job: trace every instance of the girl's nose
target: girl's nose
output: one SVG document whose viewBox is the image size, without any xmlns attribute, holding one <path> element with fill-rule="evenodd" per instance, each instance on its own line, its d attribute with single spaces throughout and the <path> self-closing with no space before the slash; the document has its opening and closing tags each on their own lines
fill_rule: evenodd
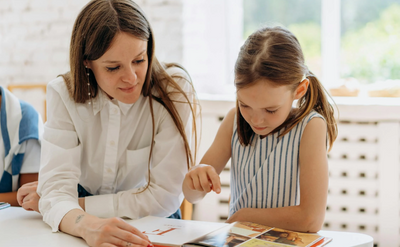
<svg viewBox="0 0 400 247">
<path fill-rule="evenodd" d="M 253 113 L 252 118 L 251 120 L 254 125 L 261 127 L 260 124 L 262 124 L 264 121 L 264 117 L 262 115 L 258 114 L 254 114 Z"/>
</svg>

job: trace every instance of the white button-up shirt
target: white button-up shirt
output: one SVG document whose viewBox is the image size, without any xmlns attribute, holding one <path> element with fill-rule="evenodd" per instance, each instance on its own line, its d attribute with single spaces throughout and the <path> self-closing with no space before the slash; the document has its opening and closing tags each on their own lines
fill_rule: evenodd
<svg viewBox="0 0 400 247">
<path fill-rule="evenodd" d="M 175 212 L 179 207 L 183 199 L 181 186 L 187 170 L 186 156 L 183 140 L 167 110 L 153 99 L 155 126 L 156 132 L 151 163 L 150 187 L 142 193 L 135 193 L 147 186 L 149 156 L 152 137 L 152 123 L 148 97 L 141 96 L 134 104 L 125 104 L 114 99 L 110 100 L 103 90 L 92 100 L 92 104 L 77 104 L 70 98 L 64 80 L 60 77 L 47 84 L 47 103 L 48 119 L 45 125 L 42 147 L 38 192 L 40 196 L 39 209 L 43 216 L 44 221 L 52 227 L 53 231 L 57 231 L 62 218 L 72 209 L 79 208 L 77 187 L 78 183 L 95 196 L 85 197 L 85 208 L 87 213 L 100 217 L 126 217 L 135 219 L 149 215 L 166 217 Z M 189 143 L 192 134 L 192 119 L 189 104 L 175 103 L 184 124 Z M 181 79 L 176 81 L 188 95 L 193 98 L 192 86 L 185 80 Z M 186 74 L 178 68 L 171 68 L 166 71 L 170 74 L 178 73 L 187 78 Z M 182 95 L 177 99 L 183 101 Z"/>
</svg>

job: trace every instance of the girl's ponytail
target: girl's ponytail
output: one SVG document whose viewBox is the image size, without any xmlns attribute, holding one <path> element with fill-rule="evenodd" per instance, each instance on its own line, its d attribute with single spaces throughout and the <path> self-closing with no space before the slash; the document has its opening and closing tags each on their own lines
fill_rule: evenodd
<svg viewBox="0 0 400 247">
<path fill-rule="evenodd" d="M 241 48 L 235 66 L 235 85 L 238 90 L 252 85 L 260 80 L 267 80 L 277 85 L 281 86 L 285 85 L 290 87 L 294 92 L 298 86 L 300 81 L 305 75 L 310 82 L 306 94 L 298 100 L 298 108 L 279 126 L 273 130 L 270 134 L 283 130 L 280 136 L 285 135 L 308 115 L 313 109 L 323 116 L 327 124 L 327 129 L 328 139 L 327 143 L 330 150 L 337 135 L 337 127 L 334 115 L 334 110 L 328 101 L 326 91 L 320 82 L 313 73 L 309 71 L 305 63 L 303 54 L 300 44 L 295 36 L 289 31 L 281 27 L 266 27 L 252 33 Z M 249 125 L 244 119 L 237 104 L 237 124 L 239 140 L 242 145 L 249 145 L 251 138 L 254 133 Z"/>
<path fill-rule="evenodd" d="M 334 118 L 334 110 L 332 106 L 327 99 L 327 93 L 325 89 L 321 83 L 318 79 L 312 72 L 308 70 L 306 74 L 306 78 L 310 81 L 306 94 L 298 100 L 298 109 L 294 115 L 288 117 L 285 122 L 274 131 L 274 132 L 284 127 L 286 127 L 284 131 L 279 135 L 282 136 L 287 133 L 305 117 L 313 110 L 314 110 L 320 114 L 324 117 L 327 124 L 328 144 L 329 150 L 330 150 L 337 136 L 337 128 L 336 121 Z"/>
<path fill-rule="evenodd" d="M 302 113 L 301 115 L 305 116 L 311 112 L 313 109 L 324 117 L 327 124 L 328 144 L 329 150 L 330 150 L 336 138 L 338 133 L 337 128 L 336 121 L 334 117 L 334 110 L 332 106 L 328 101 L 327 97 L 328 93 L 316 76 L 310 71 L 306 75 L 310 82 L 309 87 L 306 93 L 299 101 L 299 109 Z"/>
</svg>

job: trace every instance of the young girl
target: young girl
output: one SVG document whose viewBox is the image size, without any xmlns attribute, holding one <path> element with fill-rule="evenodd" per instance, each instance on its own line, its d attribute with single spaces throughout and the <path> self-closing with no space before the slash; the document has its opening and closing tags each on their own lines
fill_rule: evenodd
<svg viewBox="0 0 400 247">
<path fill-rule="evenodd" d="M 227 114 L 221 125 L 213 143 L 202 159 L 201 164 L 196 166 L 186 175 L 183 185 L 184 196 L 193 204 L 212 190 L 218 194 L 221 189 L 219 175 L 231 157 L 231 190 L 230 209 L 228 222 L 241 221 L 248 221 L 291 230 L 307 232 L 319 231 L 323 222 L 326 204 L 328 184 L 327 147 L 331 147 L 337 135 L 337 128 L 332 107 L 328 102 L 323 87 L 317 78 L 306 67 L 299 42 L 291 32 L 280 27 L 271 28 L 267 27 L 259 30 L 252 34 L 241 48 L 235 67 L 235 85 L 237 89 L 236 107 Z M 297 108 L 292 107 L 294 100 L 298 100 Z"/>
<path fill-rule="evenodd" d="M 194 158 L 190 150 L 193 125 L 195 127 L 195 114 L 193 108 L 194 90 L 186 72 L 176 65 L 171 64 L 161 65 L 154 56 L 154 38 L 148 21 L 138 6 L 130 0 L 92 0 L 81 11 L 74 24 L 70 48 L 70 72 L 59 77 L 48 84 L 47 97 L 48 118 L 44 130 L 40 172 L 37 192 L 34 184 L 19 191 L 19 201 L 25 209 L 40 211 L 45 222 L 51 226 L 53 231 L 61 231 L 84 238 L 89 246 L 149 246 L 149 241 L 141 232 L 119 217 L 135 219 L 149 215 L 167 217 L 177 211 L 183 199 L 181 186 L 185 175 Z"/>
</svg>

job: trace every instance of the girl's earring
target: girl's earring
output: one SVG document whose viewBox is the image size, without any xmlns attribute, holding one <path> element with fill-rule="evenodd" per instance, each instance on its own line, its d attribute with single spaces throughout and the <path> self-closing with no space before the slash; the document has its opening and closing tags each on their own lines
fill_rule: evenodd
<svg viewBox="0 0 400 247">
<path fill-rule="evenodd" d="M 88 88 L 88 96 L 90 100 L 88 104 L 90 104 L 88 105 L 92 104 L 91 88 L 90 85 L 90 75 L 89 70 L 87 66 L 85 66 L 87 76 L 88 80 L 87 84 Z"/>
</svg>

